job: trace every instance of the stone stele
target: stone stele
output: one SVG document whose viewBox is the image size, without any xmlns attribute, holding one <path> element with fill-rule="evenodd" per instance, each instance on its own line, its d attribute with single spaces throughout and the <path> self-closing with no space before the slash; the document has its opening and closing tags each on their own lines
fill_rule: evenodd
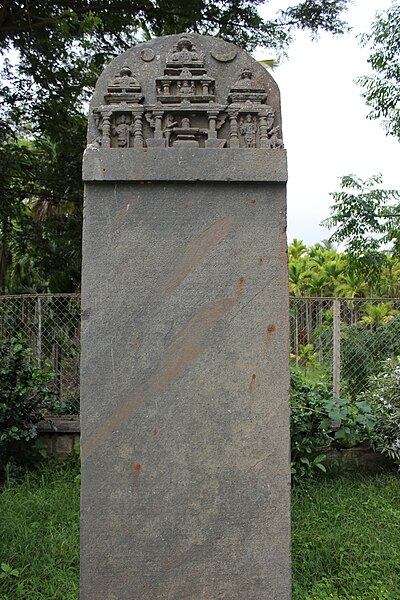
<svg viewBox="0 0 400 600">
<path fill-rule="evenodd" d="M 285 184 L 287 178 L 286 155 L 282 141 L 279 90 L 269 73 L 245 52 L 230 43 L 194 34 L 163 37 L 134 47 L 112 61 L 100 77 L 91 103 L 87 147 L 84 158 L 85 201 L 82 300 L 82 479 L 81 600 L 290 600 L 289 452 L 289 354 Z"/>
</svg>

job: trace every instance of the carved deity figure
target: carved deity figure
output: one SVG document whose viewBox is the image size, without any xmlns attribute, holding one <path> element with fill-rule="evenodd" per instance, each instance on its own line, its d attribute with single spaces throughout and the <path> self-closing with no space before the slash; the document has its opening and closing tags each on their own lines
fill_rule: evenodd
<svg viewBox="0 0 400 600">
<path fill-rule="evenodd" d="M 241 75 L 241 79 L 252 79 L 253 75 L 250 69 L 246 68 L 245 68 L 242 73 Z"/>
<path fill-rule="evenodd" d="M 182 36 L 174 48 L 171 57 L 172 61 L 182 64 L 193 62 L 197 62 L 202 60 L 202 58 L 197 52 L 191 41 L 187 37 Z"/>
<path fill-rule="evenodd" d="M 250 148 L 254 148 L 256 145 L 256 136 L 257 126 L 255 121 L 255 117 L 254 117 L 249 113 L 244 120 L 241 116 L 240 125 L 240 131 L 244 138 L 245 143 L 246 147 Z"/>
<path fill-rule="evenodd" d="M 279 139 L 278 133 L 280 128 L 280 126 L 276 126 L 268 132 L 269 141 L 270 147 L 271 149 L 282 148 L 283 148 L 283 141 L 280 137 Z"/>
<path fill-rule="evenodd" d="M 189 81 L 183 81 L 182 83 L 178 82 L 178 90 L 181 96 L 182 95 L 193 95 L 194 93 L 194 85 L 192 82 L 190 85 Z"/>
<path fill-rule="evenodd" d="M 139 86 L 139 85 L 136 79 L 132 74 L 131 70 L 128 66 L 124 66 L 121 70 L 119 75 L 115 76 L 110 87 L 109 85 L 109 91 L 127 91 L 136 90 Z"/>
<path fill-rule="evenodd" d="M 127 115 L 122 115 L 117 118 L 116 124 L 113 128 L 113 132 L 117 137 L 117 141 L 118 147 L 124 148 L 129 146 L 129 137 L 131 132 L 131 128 L 130 117 Z"/>
<path fill-rule="evenodd" d="M 248 89 L 254 87 L 255 83 L 253 79 L 253 74 L 251 70 L 247 68 L 245 68 L 242 72 L 240 76 L 240 78 L 236 83 L 234 87 L 237 88 L 241 88 Z"/>
<path fill-rule="evenodd" d="M 172 114 L 167 114 L 165 120 L 165 125 L 164 134 L 166 141 L 166 147 L 170 147 L 170 141 L 173 129 L 178 126 L 178 122 L 174 120 L 174 118 Z"/>
<path fill-rule="evenodd" d="M 266 116 L 267 116 L 267 126 L 269 132 L 272 129 L 275 117 L 275 114 L 273 110 L 271 109 L 269 109 Z"/>
<path fill-rule="evenodd" d="M 181 120 L 181 128 L 184 129 L 189 129 L 191 126 L 190 119 L 187 117 L 183 117 Z"/>
</svg>

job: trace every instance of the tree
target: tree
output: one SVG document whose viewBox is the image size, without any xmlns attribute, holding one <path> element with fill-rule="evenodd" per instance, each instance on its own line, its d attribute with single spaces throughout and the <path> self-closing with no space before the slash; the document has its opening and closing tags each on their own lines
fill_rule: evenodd
<svg viewBox="0 0 400 600">
<path fill-rule="evenodd" d="M 400 192 L 395 190 L 386 190 L 381 187 L 382 179 L 380 175 L 374 176 L 364 181 L 353 175 L 341 177 L 341 191 L 332 193 L 333 203 L 330 217 L 322 222 L 325 227 L 336 229 L 330 238 L 333 242 L 345 244 L 350 270 L 363 276 L 372 286 L 378 281 L 383 267 L 388 262 L 388 251 L 398 257 L 400 256 Z"/>
<path fill-rule="evenodd" d="M 393 309 L 391 302 L 385 302 L 376 304 L 366 303 L 364 306 L 364 314 L 359 322 L 371 326 L 372 330 L 376 330 L 377 327 L 388 323 L 394 318 L 398 311 Z"/>
<path fill-rule="evenodd" d="M 261 46 L 282 50 L 289 44 L 296 28 L 308 29 L 315 34 L 322 29 L 341 34 L 346 28 L 341 16 L 350 0 L 306 0 L 279 13 L 275 19 L 263 20 L 257 10 L 263 0 L 122 0 L 66 0 L 23 2 L 16 0 L 3 0 L 0 10 L 0 50 L 5 58 L 2 79 L 5 83 L 0 90 L 0 169 L 5 175 L 0 185 L 0 292 L 29 291 L 71 291 L 79 287 L 82 203 L 83 193 L 80 172 L 86 134 L 86 106 L 96 81 L 105 64 L 113 57 L 138 42 L 156 36 L 186 31 L 214 35 L 235 43 L 248 50 Z M 13 162 L 9 161 L 10 147 L 13 151 Z"/>
<path fill-rule="evenodd" d="M 385 118 L 384 123 L 387 133 L 400 139 L 400 34 L 400 4 L 394 0 L 392 6 L 386 11 L 379 12 L 373 25 L 370 33 L 361 36 L 361 40 L 364 45 L 370 45 L 372 51 L 368 61 L 373 69 L 373 75 L 360 77 L 358 81 L 364 89 L 363 97 L 372 109 L 368 117 L 374 119 Z"/>
<path fill-rule="evenodd" d="M 256 10 L 265 0 L 86 0 L 58 0 L 51 2 L 40 0 L 30 3 L 24 3 L 17 0 L 4 0 L 0 13 L 0 51 L 13 49 L 18 52 L 19 60 L 16 68 L 7 60 L 3 78 L 10 82 L 1 92 L 3 111 L 8 108 L 16 120 L 26 115 L 29 100 L 29 120 L 43 127 L 50 118 L 57 117 L 56 106 L 62 97 L 63 109 L 82 109 L 82 102 L 90 95 L 94 84 L 105 63 L 113 57 L 141 40 L 160 35 L 189 31 L 212 35 L 234 42 L 249 51 L 258 46 L 281 49 L 289 45 L 295 28 L 310 29 L 314 34 L 324 29 L 338 34 L 346 30 L 345 22 L 340 18 L 350 0 L 306 0 L 279 13 L 275 19 L 264 21 Z M 55 120 L 55 127 L 60 123 L 60 117 Z"/>
<path fill-rule="evenodd" d="M 307 249 L 306 245 L 304 245 L 303 241 L 296 238 L 294 238 L 288 248 L 288 252 L 289 258 L 295 260 L 299 259 L 302 255 L 306 253 Z"/>
<path fill-rule="evenodd" d="M 391 257 L 400 257 L 400 192 L 395 190 L 386 190 L 381 187 L 382 178 L 378 175 L 364 181 L 352 174 L 341 178 L 341 191 L 333 193 L 334 204 L 331 208 L 331 216 L 323 222 L 325 226 L 336 229 L 330 239 L 336 242 L 344 243 L 348 254 L 350 270 L 365 277 L 371 287 L 379 281 L 383 270 L 387 271 L 393 266 L 390 262 Z M 361 35 L 362 44 L 371 46 L 371 54 L 368 61 L 374 73 L 359 78 L 358 82 L 364 89 L 363 96 L 372 110 L 369 114 L 369 118 L 374 119 L 385 118 L 384 123 L 387 133 L 400 138 L 400 4 L 394 0 L 389 10 L 378 12 L 370 33 Z M 388 285 L 383 287 L 390 296 L 397 287 Z"/>
</svg>

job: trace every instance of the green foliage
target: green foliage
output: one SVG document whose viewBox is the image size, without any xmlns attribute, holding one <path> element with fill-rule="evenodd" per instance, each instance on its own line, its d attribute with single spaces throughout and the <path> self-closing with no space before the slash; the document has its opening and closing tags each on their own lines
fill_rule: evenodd
<svg viewBox="0 0 400 600">
<path fill-rule="evenodd" d="M 32 349 L 27 346 L 27 341 L 21 337 L 0 340 L 0 456 L 6 453 L 11 442 L 18 440 L 28 441 L 36 437 L 36 425 L 45 415 L 49 410 L 54 409 L 56 402 L 55 390 L 52 385 L 53 373 L 47 366 L 38 367 Z"/>
<path fill-rule="evenodd" d="M 315 351 L 314 344 L 299 344 L 299 355 L 298 359 L 301 366 L 304 367 L 305 371 L 310 367 L 318 364 L 317 357 Z"/>
<path fill-rule="evenodd" d="M 370 404 L 365 400 L 354 402 L 345 398 L 333 398 L 331 384 L 324 382 L 310 382 L 300 370 L 293 369 L 291 373 L 291 433 L 292 455 L 292 475 L 295 482 L 306 476 L 312 476 L 319 470 L 325 471 L 324 461 L 326 457 L 321 452 L 331 446 L 339 448 L 355 446 L 370 438 L 375 419 Z"/>
<path fill-rule="evenodd" d="M 331 216 L 321 223 L 330 229 L 336 228 L 330 239 L 336 243 L 345 243 L 348 261 L 349 271 L 362 276 L 369 284 L 374 284 L 378 281 L 382 271 L 388 260 L 387 246 L 390 245 L 393 252 L 400 250 L 398 240 L 400 233 L 400 213 L 398 205 L 400 198 L 400 192 L 395 190 L 386 190 L 381 187 L 382 178 L 379 174 L 364 181 L 352 175 L 348 175 L 341 178 L 341 190 L 331 194 L 334 201 L 331 207 Z"/>
<path fill-rule="evenodd" d="M 85 145 L 87 104 L 97 79 L 106 64 L 113 58 L 138 42 L 157 36 L 182 32 L 195 32 L 213 35 L 234 43 L 248 50 L 261 46 L 281 52 L 288 46 L 296 29 L 308 29 L 314 34 L 321 30 L 340 33 L 346 29 L 341 16 L 350 1 L 308 0 L 277 14 L 270 19 L 263 19 L 257 10 L 264 0 L 163 0 L 140 2 L 136 0 L 38 1 L 22 4 L 16 0 L 7 0 L 0 10 L 0 49 L 3 55 L 0 92 L 0 272 L 0 293 L 51 292 L 70 292 L 79 290 L 83 190 L 81 179 L 81 159 Z"/>
<path fill-rule="evenodd" d="M 328 240 L 308 247 L 303 244 L 301 240 L 294 239 L 289 246 L 289 287 L 290 295 L 296 297 L 341 297 L 348 298 L 381 297 L 387 298 L 400 296 L 400 261 L 397 253 L 391 254 L 380 249 L 377 237 L 374 243 L 378 244 L 374 253 L 371 249 L 371 240 L 367 239 L 369 235 L 365 231 L 366 241 L 366 254 L 355 255 L 348 252 L 338 252 Z M 392 229 L 390 235 L 394 234 L 394 227 L 395 221 L 391 215 L 391 209 L 388 205 L 385 209 L 387 216 L 387 227 L 391 223 Z M 347 213 L 343 210 L 338 217 L 347 227 L 348 223 Z M 346 210 L 351 214 L 353 200 L 349 198 Z M 366 210 L 366 206 L 359 201 L 358 207 L 361 212 Z M 389 202 L 391 191 L 384 191 L 387 196 L 386 200 Z M 382 244 L 389 244 L 389 238 L 383 240 L 382 232 Z M 397 243 L 393 237 L 392 249 L 394 250 Z M 362 223 L 356 217 L 357 227 L 361 227 Z M 356 235 L 363 235 L 360 230 L 356 232 L 349 227 Z M 380 217 L 371 217 L 379 222 Z M 343 242 L 348 232 L 343 233 Z M 376 206 L 380 205 L 377 200 Z M 382 219 L 384 214 L 382 210 Z"/>
<path fill-rule="evenodd" d="M 0 184 L 0 293 L 55 292 L 76 290 L 80 280 L 82 191 L 80 158 L 84 145 L 85 120 L 81 118 L 79 123 L 65 122 L 68 132 L 61 128 L 58 135 L 63 135 L 63 140 L 53 144 L 47 136 L 25 142 L 15 139 L 10 135 L 0 139 L 0 170 L 3 174 Z M 81 139 L 80 146 L 76 139 Z"/>
<path fill-rule="evenodd" d="M 367 391 L 360 395 L 361 400 L 367 399 L 372 405 L 376 415 L 376 422 L 373 437 L 373 445 L 376 450 L 384 454 L 394 461 L 400 466 L 400 356 L 393 358 L 388 358 L 380 364 L 379 373 L 369 378 L 369 385 Z"/>
<path fill-rule="evenodd" d="M 6 566 L 2 571 L 5 575 L 0 577 L 0 600 L 78 600 L 79 593 L 79 456 L 73 455 L 65 461 L 51 461 L 21 475 L 18 482 L 7 484 L 0 490 L 0 562 Z"/>
<path fill-rule="evenodd" d="M 327 417 L 321 421 L 320 426 L 324 431 L 328 431 L 333 437 L 333 442 L 336 447 L 353 447 L 368 439 L 374 426 L 375 420 L 375 416 L 370 405 L 366 400 L 353 402 L 347 398 L 332 398 L 325 402 L 324 409 L 326 411 Z"/>
<path fill-rule="evenodd" d="M 400 545 L 398 531 L 400 524 L 400 510 L 399 477 L 394 474 L 371 476 L 350 473 L 345 475 L 329 476 L 295 486 L 292 495 L 292 524 L 293 600 L 398 600 L 400 596 Z"/>
<path fill-rule="evenodd" d="M 362 44 L 371 48 L 371 53 L 369 61 L 373 71 L 372 75 L 361 77 L 357 81 L 364 89 L 363 97 L 372 109 L 368 117 L 372 119 L 385 118 L 384 123 L 387 133 L 400 138 L 400 108 L 399 104 L 400 88 L 400 40 L 399 36 L 400 24 L 400 5 L 394 1 L 388 10 L 379 12 L 373 24 L 371 33 L 361 36 Z"/>
</svg>

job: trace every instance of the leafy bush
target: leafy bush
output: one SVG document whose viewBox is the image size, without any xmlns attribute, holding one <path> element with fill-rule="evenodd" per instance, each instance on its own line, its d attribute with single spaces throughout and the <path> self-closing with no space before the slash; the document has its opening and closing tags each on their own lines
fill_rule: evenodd
<svg viewBox="0 0 400 600">
<path fill-rule="evenodd" d="M 291 374 L 291 402 L 292 406 L 291 421 L 292 470 L 293 477 L 299 477 L 312 474 L 316 469 L 325 470 L 321 460 L 315 465 L 309 457 L 330 445 L 330 440 L 327 432 L 320 428 L 321 418 L 327 414 L 323 410 L 324 402 L 330 398 L 331 392 L 326 383 L 314 383 L 307 381 L 306 377 L 299 371 L 292 369 Z"/>
<path fill-rule="evenodd" d="M 31 440 L 37 436 L 36 425 L 56 404 L 56 390 L 53 384 L 54 374 L 46 364 L 39 368 L 31 348 L 29 348 L 25 339 L 21 337 L 0 340 L 0 458 L 7 454 L 11 442 L 18 440 Z"/>
<path fill-rule="evenodd" d="M 307 476 L 311 476 L 318 470 L 325 471 L 324 461 L 326 457 L 321 452 L 331 446 L 339 448 L 348 448 L 370 439 L 371 433 L 375 419 L 370 404 L 364 399 L 355 402 L 345 398 L 333 398 L 331 385 L 325 382 L 310 382 L 300 370 L 293 369 L 291 373 L 291 402 L 292 406 L 291 421 L 292 473 L 294 480 Z"/>
<path fill-rule="evenodd" d="M 360 395 L 360 399 L 367 399 L 372 405 L 376 414 L 376 422 L 373 435 L 373 445 L 375 449 L 384 454 L 394 461 L 400 466 L 400 356 L 393 358 L 388 358 L 380 364 L 380 372 L 376 375 L 369 377 L 369 387 L 367 391 Z"/>
</svg>

